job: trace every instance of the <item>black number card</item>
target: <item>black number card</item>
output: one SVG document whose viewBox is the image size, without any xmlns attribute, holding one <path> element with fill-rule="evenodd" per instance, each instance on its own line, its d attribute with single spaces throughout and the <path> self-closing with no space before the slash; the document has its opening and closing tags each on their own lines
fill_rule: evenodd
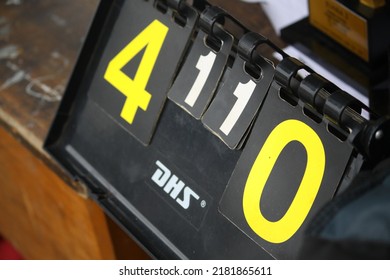
<svg viewBox="0 0 390 280">
<path fill-rule="evenodd" d="M 231 70 L 227 72 L 222 84 L 215 97 L 202 119 L 205 126 L 209 129 L 232 149 L 237 148 L 243 140 L 263 101 L 267 93 L 273 78 L 274 69 L 273 65 L 260 56 L 256 56 L 253 60 L 251 56 L 247 61 L 239 55 L 237 55 Z M 240 41 L 245 43 L 248 37 L 246 33 Z"/>
<path fill-rule="evenodd" d="M 183 66 L 168 95 L 169 98 L 188 112 L 197 119 L 200 119 L 210 102 L 217 88 L 218 84 L 226 66 L 233 44 L 233 37 L 221 28 L 215 25 L 214 31 L 212 35 L 208 35 L 203 31 L 199 31 L 191 50 L 185 61 Z"/>
<path fill-rule="evenodd" d="M 281 87 L 274 81 L 246 145 L 229 182 L 220 204 L 220 210 L 227 218 L 275 258 L 296 258 L 306 221 L 322 206 L 333 197 L 343 175 L 352 153 L 352 148 L 347 142 L 343 142 L 334 135 L 328 132 L 326 124 L 322 122 L 318 123 L 302 113 L 302 107 L 296 104 L 291 104 L 282 98 Z"/>
<path fill-rule="evenodd" d="M 125 129 L 145 145 L 149 144 L 164 104 L 166 96 L 176 70 L 189 42 L 197 17 L 197 12 L 193 9 L 186 6 L 183 12 L 186 17 L 185 23 L 182 27 L 171 18 L 177 16 L 168 14 L 170 10 L 163 6 L 153 7 L 155 1 L 124 1 L 118 9 L 119 14 L 114 25 L 108 41 L 103 51 L 90 87 L 88 93 L 99 106 Z"/>
</svg>

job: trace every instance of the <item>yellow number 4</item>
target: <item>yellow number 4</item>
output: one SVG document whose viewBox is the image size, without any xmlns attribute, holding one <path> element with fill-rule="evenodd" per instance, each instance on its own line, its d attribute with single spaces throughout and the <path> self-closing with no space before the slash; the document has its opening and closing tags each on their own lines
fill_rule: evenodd
<svg viewBox="0 0 390 280">
<path fill-rule="evenodd" d="M 104 77 L 110 84 L 126 96 L 126 100 L 121 112 L 121 117 L 129 123 L 133 123 L 138 107 L 145 111 L 146 111 L 149 105 L 152 95 L 145 90 L 156 61 L 168 32 L 168 27 L 157 20 L 155 20 L 140 33 L 123 49 L 110 61 L 106 70 Z M 136 73 L 133 79 L 126 75 L 121 69 L 133 59 L 137 54 L 141 52 L 145 47 L 145 51 Z"/>
</svg>

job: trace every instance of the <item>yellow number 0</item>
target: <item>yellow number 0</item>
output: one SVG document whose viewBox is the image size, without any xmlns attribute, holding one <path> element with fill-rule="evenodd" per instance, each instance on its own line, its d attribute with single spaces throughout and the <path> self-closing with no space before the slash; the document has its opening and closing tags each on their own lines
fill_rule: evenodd
<svg viewBox="0 0 390 280">
<path fill-rule="evenodd" d="M 277 125 L 266 140 L 251 169 L 245 187 L 243 197 L 243 209 L 244 215 L 248 224 L 257 235 L 269 242 L 274 243 L 281 243 L 286 241 L 292 237 L 300 227 L 306 218 L 313 204 L 319 190 L 322 180 L 325 168 L 325 153 L 322 142 L 319 137 L 312 128 L 300 121 L 296 120 L 287 120 Z M 295 196 L 287 211 L 280 220 L 273 222 L 266 219 L 262 214 L 260 202 L 264 188 L 277 159 L 282 151 L 290 141 L 298 141 L 305 147 L 307 154 L 307 165 L 301 183 Z"/>
<path fill-rule="evenodd" d="M 121 117 L 131 124 L 133 123 L 138 107 L 145 111 L 147 110 L 152 95 L 145 89 L 168 31 L 168 27 L 157 20 L 155 20 L 149 25 L 122 50 L 110 61 L 106 71 L 104 77 L 109 83 L 127 97 L 123 108 L 121 112 Z M 133 80 L 120 70 L 139 53 L 144 49 L 146 48 L 138 69 Z"/>
</svg>

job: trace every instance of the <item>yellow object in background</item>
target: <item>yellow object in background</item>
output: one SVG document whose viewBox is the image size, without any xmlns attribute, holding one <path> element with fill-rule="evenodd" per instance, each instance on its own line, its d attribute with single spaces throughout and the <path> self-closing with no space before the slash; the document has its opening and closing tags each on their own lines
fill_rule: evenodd
<svg viewBox="0 0 390 280">
<path fill-rule="evenodd" d="M 317 28 L 331 37 L 336 41 L 364 60 L 369 61 L 367 20 L 337 1 L 333 0 L 309 0 L 309 15 L 310 23 Z"/>
<path fill-rule="evenodd" d="M 360 0 L 360 3 L 367 6 L 371 8 L 378 8 L 382 7 L 386 5 L 386 0 Z"/>
</svg>

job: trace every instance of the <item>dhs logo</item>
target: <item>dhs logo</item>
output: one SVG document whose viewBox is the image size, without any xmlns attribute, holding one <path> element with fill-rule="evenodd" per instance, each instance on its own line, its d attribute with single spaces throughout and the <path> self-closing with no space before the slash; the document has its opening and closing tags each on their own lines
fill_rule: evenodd
<svg viewBox="0 0 390 280">
<path fill-rule="evenodd" d="M 201 199 L 200 195 L 184 182 L 175 174 L 167 167 L 164 164 L 157 160 L 155 163 L 157 168 L 151 178 L 152 181 L 164 192 L 183 209 L 189 209 L 191 205 L 196 204 L 200 206 L 201 208 L 205 208 L 207 204 L 206 200 Z"/>
</svg>

